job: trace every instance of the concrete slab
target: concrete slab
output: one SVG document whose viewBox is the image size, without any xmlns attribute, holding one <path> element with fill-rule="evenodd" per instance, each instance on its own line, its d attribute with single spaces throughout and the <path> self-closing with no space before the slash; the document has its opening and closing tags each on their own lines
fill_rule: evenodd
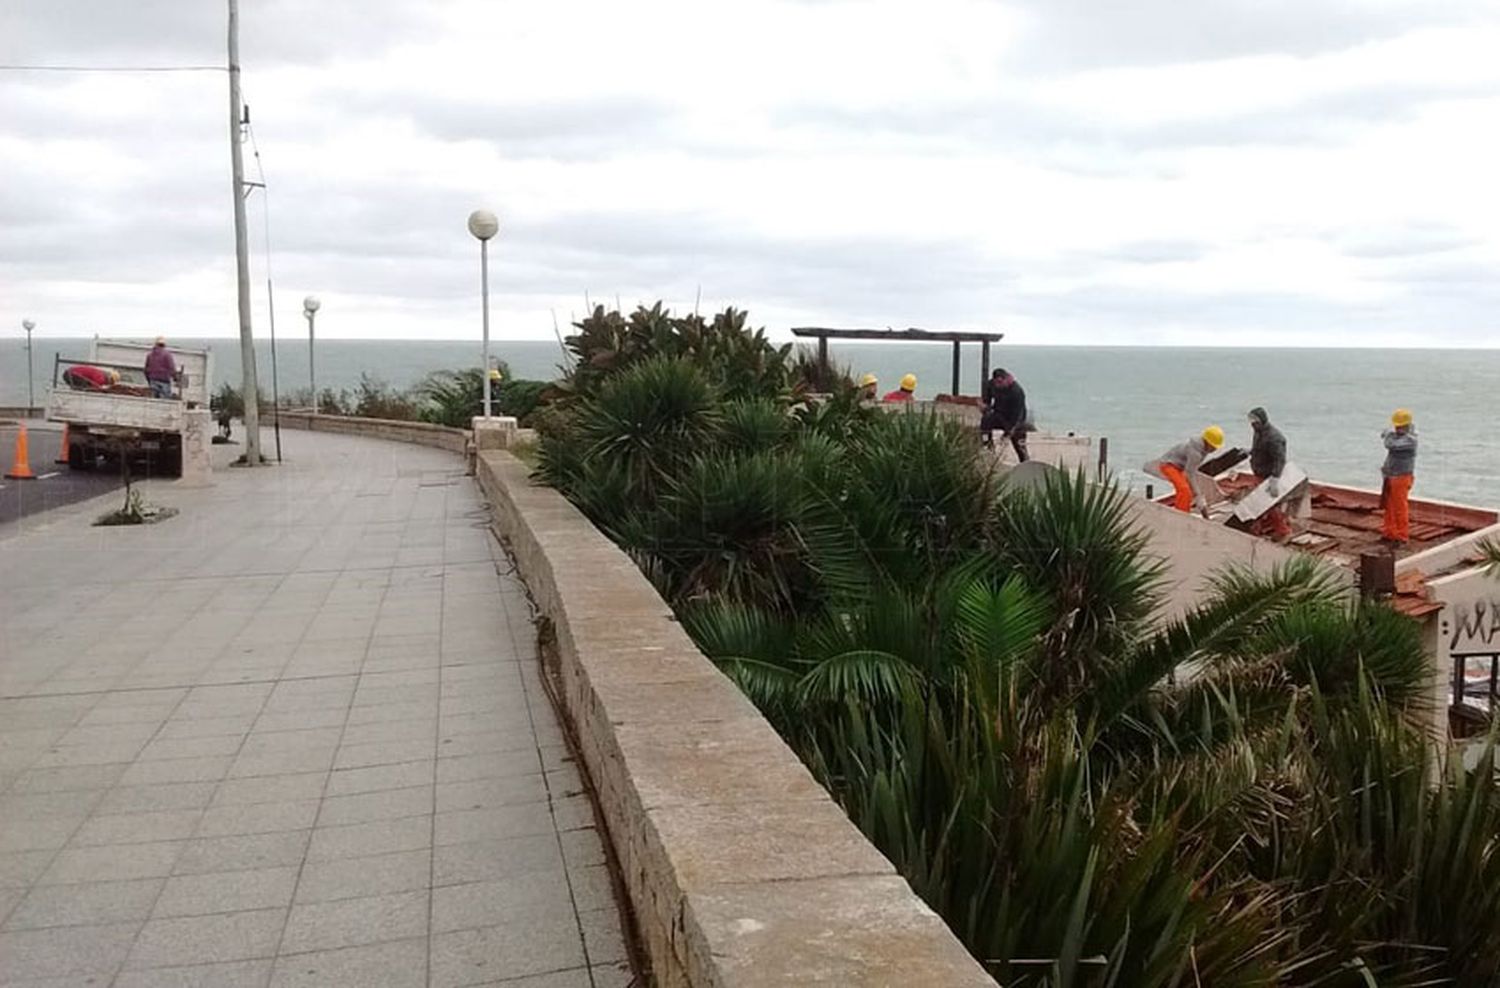
<svg viewBox="0 0 1500 988">
<path fill-rule="evenodd" d="M 148 500 L 179 508 L 178 517 L 145 529 L 96 529 L 90 504 L 56 508 L 0 530 L 0 854 L 0 983 L 39 977 L 122 985 L 425 985 L 535 976 L 565 984 L 622 985 L 619 926 L 589 808 L 578 796 L 558 724 L 540 691 L 530 611 L 479 516 L 484 504 L 456 453 L 339 435 L 284 431 L 285 464 L 260 470 L 217 469 L 208 488 L 148 480 L 141 485 Z"/>
</svg>

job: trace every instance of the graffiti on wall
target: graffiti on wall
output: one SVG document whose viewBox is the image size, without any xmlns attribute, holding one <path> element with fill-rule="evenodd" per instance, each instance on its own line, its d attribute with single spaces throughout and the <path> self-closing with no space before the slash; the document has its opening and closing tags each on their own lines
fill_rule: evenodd
<svg viewBox="0 0 1500 988">
<path fill-rule="evenodd" d="M 1444 622 L 1444 630 L 1448 636 L 1448 649 L 1451 655 L 1488 655 L 1500 652 L 1500 600 L 1476 599 L 1471 602 L 1452 608 L 1451 619 Z"/>
</svg>

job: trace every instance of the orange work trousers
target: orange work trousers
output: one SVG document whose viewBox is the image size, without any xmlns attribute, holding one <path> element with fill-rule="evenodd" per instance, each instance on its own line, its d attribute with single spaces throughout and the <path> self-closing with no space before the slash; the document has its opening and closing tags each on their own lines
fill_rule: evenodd
<svg viewBox="0 0 1500 988">
<path fill-rule="evenodd" d="M 1382 503 L 1384 511 L 1382 534 L 1387 539 L 1404 543 L 1409 540 L 1409 496 L 1414 480 L 1413 474 L 1385 478 L 1382 491 Z"/>
<path fill-rule="evenodd" d="M 1176 510 L 1190 513 L 1196 496 L 1185 472 L 1174 464 L 1164 464 L 1160 465 L 1162 474 L 1172 485 L 1175 491 L 1173 505 Z"/>
</svg>

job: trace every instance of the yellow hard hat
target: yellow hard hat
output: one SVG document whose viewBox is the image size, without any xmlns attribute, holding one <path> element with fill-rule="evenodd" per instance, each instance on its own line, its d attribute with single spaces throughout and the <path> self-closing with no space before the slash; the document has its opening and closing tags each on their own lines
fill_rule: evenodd
<svg viewBox="0 0 1500 988">
<path fill-rule="evenodd" d="M 155 338 L 155 344 L 161 346 L 166 345 L 166 338 L 160 335 Z"/>
<path fill-rule="evenodd" d="M 859 387 L 866 387 L 875 385 L 878 383 L 878 379 L 873 373 L 865 373 L 859 381 Z"/>
<path fill-rule="evenodd" d="M 908 373 L 901 378 L 900 385 L 901 390 L 910 392 L 915 390 L 917 383 L 917 379 L 914 374 Z"/>
<path fill-rule="evenodd" d="M 1407 409 L 1402 408 L 1396 410 L 1391 417 L 1392 426 L 1401 427 L 1410 426 L 1414 420 L 1411 411 Z"/>
<path fill-rule="evenodd" d="M 489 372 L 490 381 L 501 381 L 503 376 L 501 372 L 498 368 L 491 368 Z"/>
<path fill-rule="evenodd" d="M 109 369 L 108 372 L 110 379 L 112 383 L 119 383 L 121 379 L 121 375 L 119 371 L 115 369 Z"/>
<path fill-rule="evenodd" d="M 1218 449 L 1223 446 L 1225 439 L 1225 435 L 1221 427 L 1214 425 L 1206 428 L 1202 434 L 1202 438 L 1207 445 L 1213 449 Z"/>
</svg>

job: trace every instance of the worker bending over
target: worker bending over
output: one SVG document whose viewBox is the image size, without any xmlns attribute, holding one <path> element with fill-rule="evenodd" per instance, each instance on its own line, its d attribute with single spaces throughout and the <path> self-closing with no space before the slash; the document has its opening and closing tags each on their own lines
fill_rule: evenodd
<svg viewBox="0 0 1500 988">
<path fill-rule="evenodd" d="M 1382 533 L 1384 542 L 1394 545 L 1405 545 L 1409 539 L 1409 496 L 1414 480 L 1414 470 L 1418 444 L 1412 413 L 1405 409 L 1397 409 L 1391 417 L 1391 427 L 1382 432 L 1386 455 L 1382 470 L 1383 479 L 1381 501 L 1384 513 Z"/>
<path fill-rule="evenodd" d="M 1267 492 L 1274 501 L 1281 496 L 1280 480 L 1287 464 L 1287 444 L 1283 433 L 1271 423 L 1264 407 L 1255 407 L 1248 414 L 1253 433 L 1250 457 L 1250 468 L 1256 478 L 1266 483 Z M 1291 536 L 1293 530 L 1281 506 L 1272 506 L 1257 521 L 1252 533 L 1268 535 L 1278 540 L 1285 540 Z"/>
<path fill-rule="evenodd" d="M 110 368 L 101 368 L 90 365 L 78 364 L 69 367 L 62 372 L 62 380 L 73 390 L 98 391 L 106 391 L 121 381 L 120 371 Z"/>
<path fill-rule="evenodd" d="M 912 402 L 914 398 L 914 392 L 917 385 L 917 379 L 914 374 L 908 373 L 901 378 L 899 389 L 887 393 L 882 400 L 886 403 L 895 403 Z"/>
<path fill-rule="evenodd" d="M 987 448 L 993 448 L 993 432 L 998 429 L 1011 443 L 1019 462 L 1026 462 L 1029 458 L 1026 439 L 1028 417 L 1025 392 L 1014 376 L 1002 368 L 995 368 L 986 387 L 985 403 L 980 426 L 982 443 Z"/>
<path fill-rule="evenodd" d="M 1186 512 L 1196 510 L 1208 519 L 1210 502 L 1206 485 L 1213 482 L 1199 470 L 1208 455 L 1223 446 L 1225 438 L 1222 428 L 1215 425 L 1206 428 L 1201 434 L 1171 448 L 1157 460 L 1146 465 L 1146 471 L 1170 482 L 1175 492 L 1173 505 L 1176 510 Z"/>
</svg>

